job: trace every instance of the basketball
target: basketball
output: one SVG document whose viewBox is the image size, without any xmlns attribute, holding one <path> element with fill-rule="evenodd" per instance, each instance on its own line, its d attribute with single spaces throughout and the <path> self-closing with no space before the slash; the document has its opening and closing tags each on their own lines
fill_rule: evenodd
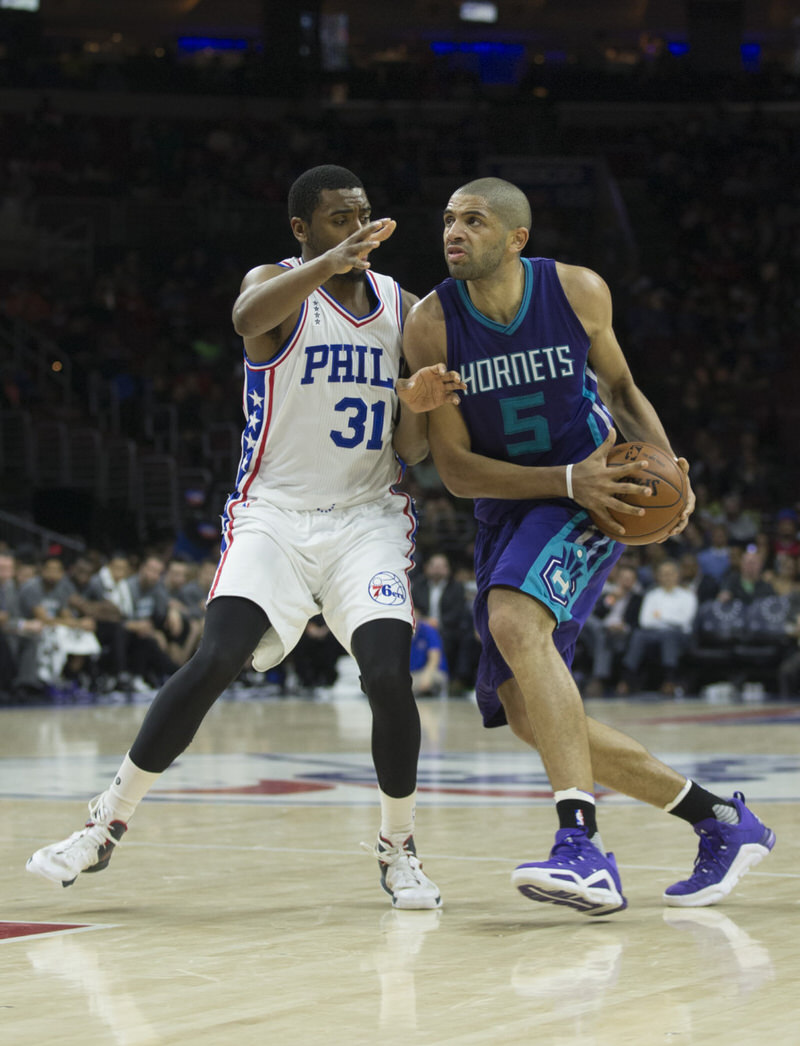
<svg viewBox="0 0 800 1046">
<path fill-rule="evenodd" d="M 611 511 L 611 516 L 626 529 L 625 535 L 610 534 L 591 512 L 592 521 L 599 530 L 623 544 L 632 545 L 646 545 L 660 540 L 672 530 L 681 516 L 686 504 L 686 476 L 669 454 L 654 445 L 644 442 L 627 442 L 616 445 L 608 455 L 607 464 L 611 466 L 626 464 L 640 459 L 649 462 L 649 467 L 629 474 L 627 480 L 642 485 L 643 491 L 642 495 L 620 494 L 620 500 L 645 509 L 643 516 L 625 515 Z M 649 496 L 643 492 L 648 486 L 652 492 Z"/>
</svg>

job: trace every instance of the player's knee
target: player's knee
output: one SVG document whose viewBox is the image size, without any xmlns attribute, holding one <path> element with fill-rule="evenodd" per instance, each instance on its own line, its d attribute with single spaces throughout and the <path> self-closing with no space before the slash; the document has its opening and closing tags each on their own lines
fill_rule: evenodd
<svg viewBox="0 0 800 1046">
<path fill-rule="evenodd" d="M 544 649 L 552 647 L 552 626 L 548 620 L 543 617 L 541 625 L 532 622 L 528 616 L 518 614 L 513 606 L 503 605 L 492 610 L 489 615 L 489 630 L 498 648 L 508 662 L 516 653 L 523 650 L 530 651 L 540 646 Z"/>
<path fill-rule="evenodd" d="M 521 695 L 515 692 L 512 698 L 507 694 L 499 693 L 509 727 L 513 734 L 529 746 L 537 748 L 535 737 L 531 724 L 521 700 Z"/>
<path fill-rule="evenodd" d="M 534 735 L 527 718 L 522 719 L 517 717 L 511 717 L 507 716 L 509 725 L 512 733 L 526 744 L 535 749 L 537 748 Z"/>
<path fill-rule="evenodd" d="M 210 683 L 224 687 L 234 680 L 244 666 L 251 651 L 245 651 L 212 635 L 203 637 L 200 646 L 191 661 L 194 670 Z"/>
<path fill-rule="evenodd" d="M 393 702 L 412 697 L 412 691 L 410 669 L 406 666 L 401 668 L 388 662 L 375 662 L 361 666 L 360 683 L 363 691 L 369 699 L 371 704 L 378 702 Z"/>
</svg>

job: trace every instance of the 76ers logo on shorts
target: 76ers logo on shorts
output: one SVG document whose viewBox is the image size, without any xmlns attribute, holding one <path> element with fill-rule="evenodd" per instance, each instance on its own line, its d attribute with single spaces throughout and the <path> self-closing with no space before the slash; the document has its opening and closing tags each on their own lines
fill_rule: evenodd
<svg viewBox="0 0 800 1046">
<path fill-rule="evenodd" d="M 369 594 L 373 601 L 385 605 L 397 605 L 406 602 L 406 592 L 404 584 L 397 575 L 388 571 L 381 571 L 373 576 L 370 581 L 368 587 Z"/>
</svg>

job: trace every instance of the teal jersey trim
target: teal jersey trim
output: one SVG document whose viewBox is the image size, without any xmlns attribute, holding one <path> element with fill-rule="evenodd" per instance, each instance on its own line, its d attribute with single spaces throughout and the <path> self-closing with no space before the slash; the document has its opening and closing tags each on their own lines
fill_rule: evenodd
<svg viewBox="0 0 800 1046">
<path fill-rule="evenodd" d="M 533 267 L 529 259 L 521 258 L 524 271 L 524 286 L 522 300 L 516 315 L 509 325 L 500 324 L 487 317 L 476 308 L 471 300 L 464 280 L 456 281 L 457 290 L 461 301 L 468 313 L 478 322 L 493 332 L 508 335 L 513 335 L 524 320 L 532 298 L 534 277 L 533 272 Z"/>
</svg>

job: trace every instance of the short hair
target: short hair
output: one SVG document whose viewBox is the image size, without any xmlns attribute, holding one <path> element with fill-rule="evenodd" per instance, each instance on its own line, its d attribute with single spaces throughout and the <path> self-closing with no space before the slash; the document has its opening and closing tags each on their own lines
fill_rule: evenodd
<svg viewBox="0 0 800 1046">
<path fill-rule="evenodd" d="M 298 217 L 305 221 L 310 221 L 314 211 L 318 205 L 323 190 L 330 190 L 356 188 L 364 188 L 362 181 L 351 171 L 343 167 L 335 165 L 321 165 L 308 170 L 298 177 L 290 188 L 288 196 L 288 206 L 289 218 Z"/>
<path fill-rule="evenodd" d="M 470 182 L 460 187 L 456 192 L 480 196 L 486 200 L 490 208 L 509 229 L 523 227 L 530 231 L 532 224 L 532 215 L 529 202 L 524 192 L 512 183 L 496 177 L 484 177 Z"/>
</svg>

